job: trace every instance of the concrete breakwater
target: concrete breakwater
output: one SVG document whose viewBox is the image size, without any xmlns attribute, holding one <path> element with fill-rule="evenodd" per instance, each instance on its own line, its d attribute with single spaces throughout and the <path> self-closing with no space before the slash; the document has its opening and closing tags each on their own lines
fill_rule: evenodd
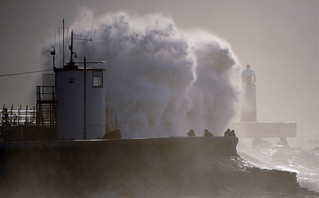
<svg viewBox="0 0 319 198">
<path fill-rule="evenodd" d="M 170 138 L 129 139 L 117 140 L 50 141 L 44 142 L 1 142 L 1 184 L 3 193 L 18 194 L 20 190 L 22 194 L 33 193 L 34 189 L 46 194 L 54 194 L 58 191 L 67 194 L 71 192 L 80 192 L 84 189 L 89 188 L 97 188 L 102 184 L 116 190 L 120 186 L 113 186 L 114 180 L 118 181 L 123 180 L 122 184 L 125 185 L 126 178 L 141 178 L 148 171 L 157 167 L 163 170 L 168 166 L 173 167 L 189 163 L 200 158 L 208 158 L 226 156 L 237 156 L 236 146 L 239 139 L 232 137 L 174 137 Z"/>
<path fill-rule="evenodd" d="M 246 164 L 237 154 L 236 147 L 239 140 L 235 137 L 174 137 L 170 138 L 129 139 L 117 140 L 97 140 L 30 142 L 1 142 L 1 197 L 136 197 L 183 197 L 187 196 L 208 197 L 229 197 L 229 192 L 242 197 L 262 191 L 289 192 L 295 193 L 299 187 L 296 181 L 296 174 L 282 171 L 262 170 Z"/>
</svg>

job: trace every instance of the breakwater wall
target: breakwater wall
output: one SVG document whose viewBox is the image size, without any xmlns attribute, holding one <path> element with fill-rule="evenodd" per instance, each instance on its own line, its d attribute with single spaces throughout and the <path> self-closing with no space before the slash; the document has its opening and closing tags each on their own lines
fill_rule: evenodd
<svg viewBox="0 0 319 198">
<path fill-rule="evenodd" d="M 85 189 L 98 189 L 99 187 L 113 191 L 127 185 L 126 181 L 134 179 L 143 178 L 145 173 L 158 168 L 159 173 L 168 174 L 173 174 L 174 167 L 183 166 L 183 164 L 188 164 L 201 158 L 207 159 L 228 156 L 237 156 L 236 146 L 239 139 L 232 137 L 173 137 L 171 138 L 129 139 L 115 140 L 89 140 L 29 142 L 2 142 L 0 151 L 1 157 L 1 191 L 6 195 L 26 195 L 34 193 L 34 189 L 47 196 L 51 195 L 58 196 L 80 196 L 76 193 L 82 192 Z M 56 192 L 63 193 L 57 195 Z"/>
<path fill-rule="evenodd" d="M 1 142 L 0 156 L 1 162 L 0 172 L 1 182 L 1 197 L 183 197 L 187 196 L 204 197 L 226 197 L 233 196 L 240 197 L 259 196 L 259 192 L 297 193 L 299 185 L 296 180 L 296 174 L 282 171 L 268 170 L 263 170 L 250 166 L 238 156 L 236 149 L 238 141 L 237 137 L 173 137 L 168 138 L 133 139 L 113 140 L 56 141 L 38 142 Z"/>
</svg>

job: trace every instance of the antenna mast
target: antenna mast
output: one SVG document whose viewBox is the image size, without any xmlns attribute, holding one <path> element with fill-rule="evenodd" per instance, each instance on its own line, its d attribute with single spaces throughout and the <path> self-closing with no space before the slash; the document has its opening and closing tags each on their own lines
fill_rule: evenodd
<svg viewBox="0 0 319 198">
<path fill-rule="evenodd" d="M 73 29 L 71 32 L 71 44 L 70 48 L 71 54 L 70 62 L 72 65 L 73 59 Z"/>
<path fill-rule="evenodd" d="M 87 96 L 86 91 L 86 58 L 84 55 L 84 123 L 83 138 L 84 140 L 87 139 L 87 127 L 86 112 L 87 114 L 86 110 L 87 106 L 86 108 L 87 104 L 86 106 L 86 94 Z M 72 34 L 73 36 L 73 33 Z"/>
<path fill-rule="evenodd" d="M 63 60 L 62 64 L 64 67 L 64 17 L 63 20 L 63 25 L 62 29 L 63 35 L 63 50 L 62 48 L 63 52 L 62 51 L 63 54 L 63 59 L 61 60 Z"/>
</svg>

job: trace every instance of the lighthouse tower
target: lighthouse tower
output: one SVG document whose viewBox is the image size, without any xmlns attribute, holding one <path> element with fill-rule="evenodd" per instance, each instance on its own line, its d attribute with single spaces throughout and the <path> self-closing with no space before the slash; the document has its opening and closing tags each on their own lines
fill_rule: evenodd
<svg viewBox="0 0 319 198">
<path fill-rule="evenodd" d="M 243 99 L 242 97 L 241 112 L 241 122 L 231 124 L 230 127 L 236 131 L 237 137 L 241 137 L 258 139 L 263 138 L 280 138 L 281 143 L 285 146 L 289 146 L 286 137 L 296 137 L 297 131 L 296 123 L 291 122 L 289 123 L 285 122 L 285 123 L 281 122 L 277 123 L 257 122 L 256 99 L 256 77 L 254 71 L 250 69 L 250 65 L 247 65 L 246 69 L 242 73 L 242 93 Z"/>
<path fill-rule="evenodd" d="M 104 69 L 87 69 L 86 66 L 87 63 L 84 57 L 84 68 L 79 68 L 73 60 L 73 31 L 71 37 L 71 44 L 70 48 L 71 54 L 71 60 L 62 68 L 54 68 L 56 75 L 56 86 L 57 108 L 57 133 L 58 139 L 92 139 L 103 138 L 105 131 L 105 93 L 103 85 L 103 73 Z"/>
<path fill-rule="evenodd" d="M 241 111 L 241 122 L 255 122 L 257 121 L 256 104 L 256 77 L 254 71 L 250 69 L 250 65 L 247 65 L 246 69 L 243 71 L 242 76 L 243 93 L 243 97 Z"/>
</svg>

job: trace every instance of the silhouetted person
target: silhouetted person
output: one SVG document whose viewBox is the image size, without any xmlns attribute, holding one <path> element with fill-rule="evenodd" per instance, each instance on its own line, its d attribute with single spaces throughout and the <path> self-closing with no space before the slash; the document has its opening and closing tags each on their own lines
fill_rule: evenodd
<svg viewBox="0 0 319 198">
<path fill-rule="evenodd" d="M 3 112 L 3 122 L 8 122 L 9 118 L 8 113 L 8 111 L 6 107 Z"/>
<path fill-rule="evenodd" d="M 205 130 L 204 137 L 213 137 L 213 134 L 206 129 Z"/>
<path fill-rule="evenodd" d="M 232 137 L 236 137 L 235 131 L 233 130 L 231 130 L 230 135 Z"/>
<path fill-rule="evenodd" d="M 230 135 L 231 132 L 229 128 L 225 131 L 224 136 L 225 137 L 231 136 Z"/>
<path fill-rule="evenodd" d="M 6 107 L 3 111 L 2 122 L 2 126 L 5 128 L 9 127 L 9 119 L 8 110 Z"/>
<path fill-rule="evenodd" d="M 188 137 L 191 137 L 196 136 L 194 130 L 192 129 L 187 133 Z"/>
<path fill-rule="evenodd" d="M 224 134 L 225 137 L 236 137 L 235 132 L 234 130 L 230 130 L 229 127 Z"/>
</svg>

